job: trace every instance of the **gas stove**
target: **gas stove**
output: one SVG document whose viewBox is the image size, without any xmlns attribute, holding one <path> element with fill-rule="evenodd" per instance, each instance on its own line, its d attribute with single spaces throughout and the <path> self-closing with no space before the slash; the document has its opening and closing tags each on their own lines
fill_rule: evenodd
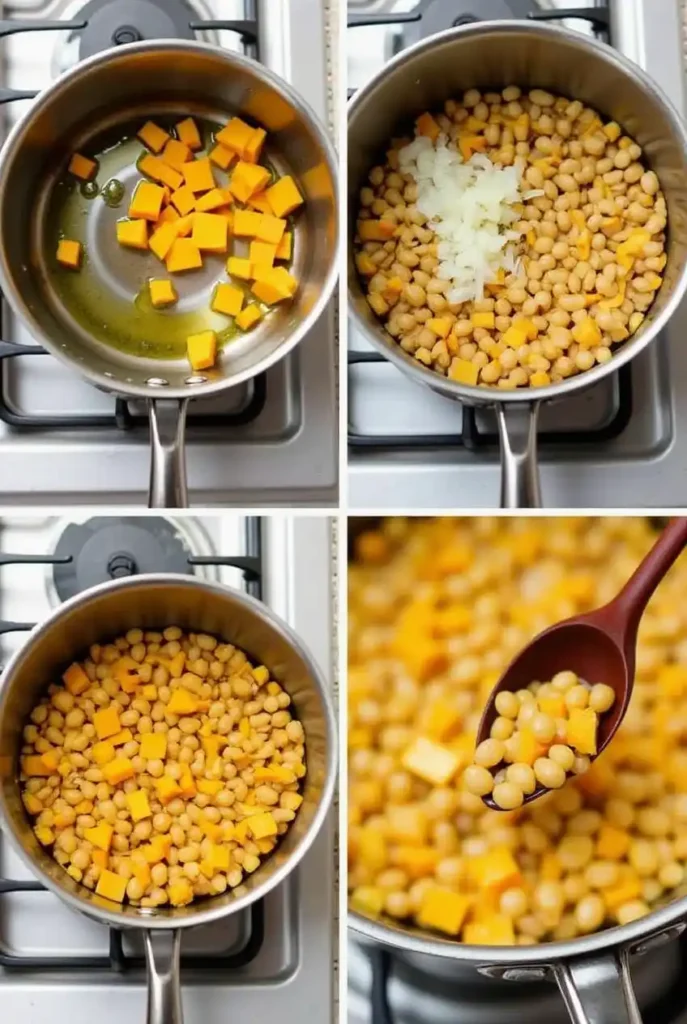
<svg viewBox="0 0 687 1024">
<path fill-rule="evenodd" d="M 687 465 L 687 404 L 680 397 L 687 393 L 687 351 L 682 341 L 687 327 L 687 309 L 683 306 L 662 336 L 627 367 L 584 392 L 545 406 L 541 413 L 539 439 L 543 494 L 546 507 L 670 507 L 684 503 Z M 471 410 L 415 384 L 371 348 L 353 326 L 349 332 L 349 505 L 357 510 L 417 507 L 419 494 L 424 507 L 454 509 L 493 507 L 498 503 L 500 473 L 495 416 L 488 410 Z M 347 36 L 349 89 L 358 88 L 403 48 L 432 33 L 474 20 L 535 17 L 564 24 L 571 29 L 600 37 L 640 64 L 662 87 L 680 111 L 684 110 L 684 65 L 680 5 L 673 0 L 610 0 L 604 4 L 581 0 L 397 0 L 351 0 Z M 562 17 L 574 10 L 577 17 Z"/>
<path fill-rule="evenodd" d="M 242 589 L 265 601 L 295 629 L 329 676 L 332 668 L 332 544 L 329 518 L 272 516 L 268 520 L 236 514 L 168 519 L 160 516 L 90 516 L 66 517 L 15 514 L 0 516 L 0 666 L 23 641 L 24 631 L 67 597 L 94 583 L 136 572 L 188 572 Z M 185 933 L 182 938 L 182 997 L 187 1021 L 226 1024 L 230 1020 L 300 1022 L 304 1019 L 335 1024 L 334 989 L 335 925 L 334 815 L 291 878 L 247 912 Z M 96 923 L 73 911 L 36 882 L 0 836 L 0 1015 L 4 1021 L 32 1024 L 119 1024 L 123 1020 L 142 1020 L 145 1012 L 145 973 L 141 938 Z"/>
<path fill-rule="evenodd" d="M 30 97 L 84 57 L 114 45 L 145 39 L 172 37 L 204 41 L 257 58 L 289 82 L 306 99 L 325 123 L 335 124 L 332 92 L 334 23 L 327 0 L 102 0 L 0 0 L 3 60 L 0 66 L 0 103 L 6 90 L 15 90 L 25 98 L 0 106 L 0 139 L 28 108 Z M 334 312 L 331 306 L 296 350 L 262 376 L 221 395 L 191 403 L 188 422 L 187 460 L 190 497 L 196 506 L 325 505 L 336 504 L 338 458 Z M 148 419 L 143 403 L 120 401 L 93 388 L 48 354 L 43 354 L 27 331 L 4 303 L 0 323 L 0 482 L 5 505 L 145 504 L 149 468 Z M 51 30 L 40 30 L 46 21 L 53 23 Z"/>
</svg>

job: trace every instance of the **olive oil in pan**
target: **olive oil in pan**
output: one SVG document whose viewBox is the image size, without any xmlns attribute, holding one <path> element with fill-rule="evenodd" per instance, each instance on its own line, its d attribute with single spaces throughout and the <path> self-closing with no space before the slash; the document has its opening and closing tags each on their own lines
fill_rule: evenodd
<svg viewBox="0 0 687 1024">
<path fill-rule="evenodd" d="M 45 239 L 47 259 L 58 295 L 76 321 L 96 339 L 131 355 L 171 360 L 185 356 L 187 335 L 210 329 L 215 330 L 220 348 L 241 334 L 231 320 L 209 309 L 216 282 L 228 280 L 225 268 L 227 254 L 203 253 L 203 269 L 170 275 L 153 253 L 121 246 L 116 239 L 116 222 L 126 216 L 135 187 L 143 177 L 136 164 L 146 150 L 136 135 L 140 121 L 112 129 L 94 138 L 83 152 L 99 162 L 96 180 L 83 184 L 66 172 L 56 183 L 49 200 Z M 149 299 L 148 283 L 151 278 L 171 278 L 180 297 L 176 305 L 167 309 L 155 309 Z M 76 272 L 60 267 L 52 258 L 60 238 L 78 239 L 83 245 L 82 267 Z M 195 117 L 206 147 L 202 156 L 213 146 L 212 135 L 220 125 Z M 185 116 L 183 112 L 171 117 L 155 117 L 156 122 L 172 133 L 174 123 Z M 226 184 L 227 174 L 214 167 L 215 178 L 220 185 Z M 241 246 L 232 240 L 229 251 L 242 256 Z"/>
</svg>

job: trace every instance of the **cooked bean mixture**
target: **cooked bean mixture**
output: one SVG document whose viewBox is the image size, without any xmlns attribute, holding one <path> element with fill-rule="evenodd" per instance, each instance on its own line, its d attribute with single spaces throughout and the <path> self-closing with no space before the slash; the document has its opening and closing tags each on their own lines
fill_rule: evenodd
<svg viewBox="0 0 687 1024">
<path fill-rule="evenodd" d="M 661 285 L 666 262 L 667 206 L 656 174 L 645 165 L 642 148 L 614 122 L 606 123 L 597 111 L 540 89 L 525 94 L 515 85 L 496 93 L 467 92 L 461 100 L 448 100 L 442 113 L 424 114 L 416 122 L 416 137 L 430 138 L 434 146 L 460 152 L 464 161 L 519 168 L 522 173 L 520 202 L 513 204 L 514 220 L 508 231 L 518 232 L 516 264 L 479 288 L 471 301 L 451 301 L 450 275 L 432 217 L 418 207 L 418 182 L 402 168 L 409 138 L 394 140 L 383 164 L 373 167 L 361 192 L 355 248 L 357 269 L 364 282 L 368 303 L 399 347 L 436 373 L 463 384 L 511 389 L 552 385 L 611 360 L 614 350 L 638 331 Z"/>
<path fill-rule="evenodd" d="M 51 685 L 24 728 L 21 755 L 21 788 L 25 809 L 34 820 L 34 834 L 72 878 L 109 900 L 149 907 L 184 904 L 240 886 L 245 876 L 255 871 L 288 829 L 302 802 L 298 784 L 306 770 L 303 726 L 292 717 L 290 697 L 264 666 L 253 666 L 241 650 L 210 635 L 188 633 L 173 625 L 160 633 L 132 629 L 108 644 L 92 646 L 85 661 L 72 664 L 63 675 L 63 685 Z"/>
<path fill-rule="evenodd" d="M 581 774 L 522 808 L 490 811 L 469 784 L 479 720 L 491 690 L 513 656 L 546 626 L 607 603 L 617 592 L 656 540 L 648 521 L 636 518 L 572 518 L 538 519 L 482 517 L 427 520 L 392 519 L 359 535 L 349 578 L 349 813 L 351 905 L 360 913 L 420 926 L 471 944 L 528 944 L 569 939 L 643 917 L 658 903 L 684 895 L 687 848 L 687 559 L 680 559 L 653 596 L 640 626 L 635 687 L 626 718 L 608 748 Z M 554 679 L 551 687 L 577 706 L 583 699 L 570 679 Z M 608 692 L 586 689 L 587 707 L 607 708 Z"/>
</svg>

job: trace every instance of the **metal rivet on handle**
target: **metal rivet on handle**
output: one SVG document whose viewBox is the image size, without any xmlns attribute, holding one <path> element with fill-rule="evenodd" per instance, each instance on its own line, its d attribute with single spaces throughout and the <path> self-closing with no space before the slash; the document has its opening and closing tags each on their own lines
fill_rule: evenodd
<svg viewBox="0 0 687 1024">
<path fill-rule="evenodd" d="M 668 943 L 677 940 L 684 931 L 687 925 L 683 924 L 677 924 L 664 931 L 649 937 L 645 939 L 640 943 L 630 948 L 630 953 L 634 955 L 643 955 L 648 952 L 661 947 Z"/>
<path fill-rule="evenodd" d="M 147 378 L 146 384 L 156 387 L 161 387 L 168 386 L 169 382 L 165 379 L 155 377 Z"/>
<path fill-rule="evenodd" d="M 207 382 L 207 377 L 200 375 L 192 376 L 185 379 L 185 383 L 189 385 L 200 384 Z"/>
<path fill-rule="evenodd" d="M 492 966 L 477 967 L 478 972 L 492 978 L 506 981 L 525 982 L 546 980 L 549 976 L 550 968 L 546 965 L 540 965 L 529 967 L 505 967 L 492 965 Z"/>
</svg>

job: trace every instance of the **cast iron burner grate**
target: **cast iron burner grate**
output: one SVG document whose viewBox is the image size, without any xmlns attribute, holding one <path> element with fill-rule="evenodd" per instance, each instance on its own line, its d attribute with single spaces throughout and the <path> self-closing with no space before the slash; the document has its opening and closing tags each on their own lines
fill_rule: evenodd
<svg viewBox="0 0 687 1024">
<path fill-rule="evenodd" d="M 535 0 L 420 0 L 411 12 L 354 13 L 348 16 L 348 27 L 379 25 L 397 25 L 403 29 L 394 37 L 393 52 L 397 53 L 421 39 L 451 28 L 480 21 L 516 18 L 549 21 L 577 18 L 589 21 L 600 35 L 608 36 L 610 17 L 609 6 L 591 6 L 587 8 L 541 9 Z M 348 440 L 351 450 L 377 451 L 458 448 L 481 452 L 488 448 L 498 449 L 499 441 L 497 430 L 484 430 L 479 427 L 475 408 L 462 406 L 462 429 L 454 434 L 403 434 L 387 435 L 362 433 L 349 426 Z M 620 436 L 630 423 L 633 408 L 631 369 L 627 366 L 619 370 L 617 377 L 617 394 L 612 416 L 603 426 L 587 430 L 565 431 L 541 431 L 538 438 L 541 446 L 575 446 L 608 442 Z M 375 352 L 348 351 L 349 387 L 351 391 L 351 367 L 367 363 L 386 363 L 385 357 Z"/>
<path fill-rule="evenodd" d="M 58 594 L 62 586 L 68 596 L 104 580 L 151 571 L 185 572 L 192 573 L 195 566 L 221 566 L 237 568 L 243 572 L 246 592 L 262 600 L 264 571 L 260 521 L 258 517 L 248 517 L 246 524 L 246 554 L 239 556 L 223 555 L 197 556 L 188 553 L 169 522 L 161 518 L 94 517 L 86 523 L 69 526 L 61 536 L 54 555 L 0 554 L 0 569 L 5 565 L 52 565 Z M 32 956 L 16 955 L 0 949 L 0 968 L 40 972 L 51 970 L 63 972 L 109 970 L 118 973 L 145 969 L 145 957 L 126 954 L 124 950 L 122 930 L 110 926 L 108 954 L 98 956 Z M 247 937 L 242 947 L 230 953 L 181 955 L 182 967 L 187 969 L 222 970 L 245 967 L 255 959 L 263 946 L 265 935 L 264 904 L 260 901 L 249 908 Z M 0 896 L 21 892 L 48 892 L 39 882 L 0 878 Z M 31 630 L 35 624 L 0 620 L 0 634 Z"/>
<path fill-rule="evenodd" d="M 193 39 L 196 32 L 227 30 L 237 33 L 257 57 L 258 26 L 255 18 L 232 20 L 200 20 L 184 0 L 89 0 L 78 17 L 70 20 L 0 20 L 0 39 L 19 33 L 41 31 L 65 31 L 80 37 L 79 58 L 83 59 L 110 47 L 142 40 L 166 38 Z M 40 346 L 19 344 L 0 340 L 0 420 L 17 431 L 45 431 L 58 430 L 81 431 L 97 429 L 125 431 L 149 430 L 148 414 L 135 412 L 125 398 L 115 398 L 113 414 L 88 414 L 60 415 L 48 413 L 32 414 L 13 408 L 8 398 L 7 359 L 49 354 Z M 232 411 L 206 414 L 194 411 L 195 402 L 189 407 L 188 423 L 191 428 L 239 427 L 253 422 L 265 408 L 267 391 L 266 376 L 262 374 L 246 384 L 245 399 L 240 407 Z M 38 92 L 0 88 L 0 104 L 34 98 Z M 5 324 L 0 316 L 0 338 L 4 332 Z"/>
</svg>

